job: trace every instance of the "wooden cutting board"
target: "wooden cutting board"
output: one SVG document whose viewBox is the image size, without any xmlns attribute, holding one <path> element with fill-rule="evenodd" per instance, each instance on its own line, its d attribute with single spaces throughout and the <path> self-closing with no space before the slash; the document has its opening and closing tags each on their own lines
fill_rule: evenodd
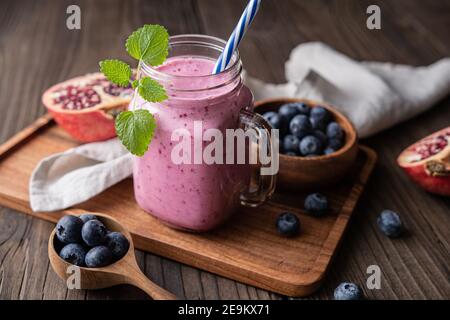
<svg viewBox="0 0 450 320">
<path fill-rule="evenodd" d="M 376 153 L 367 147 L 361 146 L 354 169 L 342 183 L 332 189 L 323 191 L 329 198 L 331 205 L 331 214 L 322 218 L 315 218 L 307 215 L 302 210 L 305 194 L 295 192 L 289 193 L 276 193 L 268 203 L 257 209 L 243 208 L 224 226 L 215 231 L 203 234 L 193 234 L 170 229 L 139 208 L 134 200 L 132 180 L 128 179 L 114 186 L 92 199 L 77 206 L 77 209 L 100 212 L 116 217 L 132 234 L 138 248 L 248 284 L 290 296 L 305 296 L 317 290 L 322 282 L 338 247 L 353 211 L 376 162 Z M 55 223 L 63 213 L 33 213 L 29 207 L 28 184 L 30 174 L 40 159 L 54 153 L 63 151 L 77 145 L 65 132 L 58 128 L 49 116 L 44 116 L 0 146 L 0 204 Z M 275 227 L 275 219 L 282 211 L 291 211 L 299 215 L 302 225 L 301 235 L 292 239 L 283 238 L 277 235 Z"/>
</svg>

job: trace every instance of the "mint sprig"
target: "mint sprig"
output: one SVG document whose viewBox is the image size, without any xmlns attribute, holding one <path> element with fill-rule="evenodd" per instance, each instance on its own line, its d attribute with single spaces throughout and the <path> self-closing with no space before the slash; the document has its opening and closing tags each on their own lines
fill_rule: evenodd
<svg viewBox="0 0 450 320">
<path fill-rule="evenodd" d="M 138 61 L 136 80 L 132 81 L 132 69 L 128 64 L 119 60 L 104 60 L 99 63 L 101 72 L 105 75 L 107 79 L 116 84 L 124 87 L 131 85 L 135 90 L 135 94 L 131 103 L 132 110 L 121 112 L 115 122 L 116 132 L 123 145 L 133 154 L 139 156 L 143 156 L 147 150 L 153 136 L 154 131 L 156 127 L 156 122 L 154 118 L 148 110 L 135 110 L 136 104 L 136 97 L 138 93 L 145 100 L 151 102 L 161 102 L 168 98 L 167 94 L 163 86 L 149 77 L 140 77 L 140 70 L 143 62 L 152 66 L 156 66 L 162 64 L 167 59 L 169 44 L 169 35 L 167 31 L 164 27 L 157 25 L 145 25 L 135 31 L 127 38 L 125 47 L 128 53 Z"/>
<path fill-rule="evenodd" d="M 143 156 L 147 150 L 154 133 L 156 126 L 156 122 L 153 116 L 148 110 L 141 109 L 134 111 L 125 111 L 120 113 L 116 120 L 116 131 L 118 136 L 121 137 L 121 141 L 128 150 L 133 150 L 133 154 L 139 156 Z"/>
</svg>

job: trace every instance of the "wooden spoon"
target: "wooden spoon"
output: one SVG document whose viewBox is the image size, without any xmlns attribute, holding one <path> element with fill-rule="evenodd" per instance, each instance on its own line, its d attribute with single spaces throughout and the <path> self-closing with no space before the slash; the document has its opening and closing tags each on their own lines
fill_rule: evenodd
<svg viewBox="0 0 450 320">
<path fill-rule="evenodd" d="M 151 297 L 156 300 L 177 300 L 176 296 L 157 285 L 146 277 L 137 265 L 133 242 L 130 233 L 116 220 L 103 214 L 97 213 L 91 213 L 96 215 L 109 230 L 120 232 L 129 240 L 130 246 L 126 255 L 118 261 L 108 266 L 99 268 L 91 268 L 79 267 L 80 271 L 80 289 L 98 289 L 105 288 L 121 284 L 131 284 L 141 289 Z M 59 277 L 66 281 L 74 273 L 68 272 L 68 268 L 74 265 L 67 262 L 60 257 L 55 247 L 55 234 L 56 230 L 54 229 L 50 236 L 48 244 L 48 254 L 53 270 L 57 273 Z"/>
</svg>

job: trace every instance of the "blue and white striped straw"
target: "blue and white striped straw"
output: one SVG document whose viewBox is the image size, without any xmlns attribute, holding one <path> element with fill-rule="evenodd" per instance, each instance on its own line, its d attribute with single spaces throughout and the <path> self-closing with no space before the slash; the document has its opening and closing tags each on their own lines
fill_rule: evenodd
<svg viewBox="0 0 450 320">
<path fill-rule="evenodd" d="M 231 35 L 222 53 L 217 61 L 214 69 L 213 74 L 219 73 L 225 70 L 229 63 L 234 53 L 237 48 L 253 20 L 261 4 L 261 0 L 250 0 L 241 17 L 238 24 Z"/>
</svg>

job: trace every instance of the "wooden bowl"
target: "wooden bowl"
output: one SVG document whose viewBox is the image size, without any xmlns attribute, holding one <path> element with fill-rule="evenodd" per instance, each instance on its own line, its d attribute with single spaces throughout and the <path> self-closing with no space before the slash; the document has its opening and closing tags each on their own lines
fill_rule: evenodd
<svg viewBox="0 0 450 320">
<path fill-rule="evenodd" d="M 346 140 L 344 146 L 333 154 L 309 158 L 289 156 L 280 153 L 280 167 L 279 169 L 277 187 L 283 189 L 290 189 L 306 191 L 316 191 L 329 186 L 335 184 L 343 178 L 355 162 L 358 150 L 357 134 L 352 124 L 348 119 L 329 104 L 305 99 L 285 98 L 268 99 L 255 102 L 255 111 L 261 114 L 271 111 L 277 111 L 283 105 L 287 103 L 298 102 L 302 102 L 312 107 L 321 106 L 330 111 L 334 117 L 334 121 L 338 122 L 345 132 Z"/>
</svg>

